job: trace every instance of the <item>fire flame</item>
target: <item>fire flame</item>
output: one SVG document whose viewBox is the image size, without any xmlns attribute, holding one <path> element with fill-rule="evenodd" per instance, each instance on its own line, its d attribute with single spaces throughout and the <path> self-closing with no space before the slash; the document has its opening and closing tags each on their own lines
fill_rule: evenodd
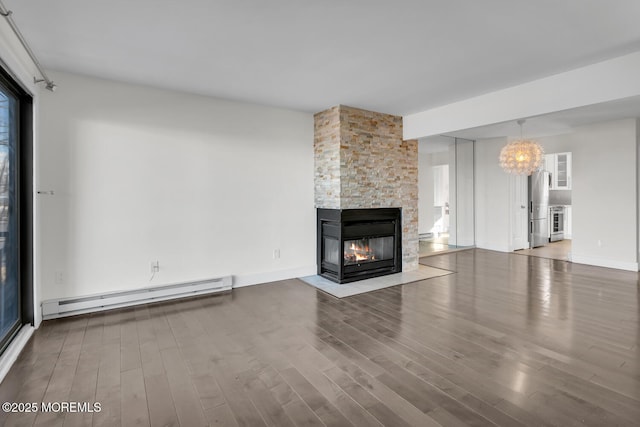
<svg viewBox="0 0 640 427">
<path fill-rule="evenodd" d="M 352 262 L 365 261 L 370 261 L 375 260 L 375 256 L 372 253 L 368 245 L 356 245 L 354 241 L 349 248 L 349 252 L 345 251 L 344 255 L 346 259 Z"/>
</svg>

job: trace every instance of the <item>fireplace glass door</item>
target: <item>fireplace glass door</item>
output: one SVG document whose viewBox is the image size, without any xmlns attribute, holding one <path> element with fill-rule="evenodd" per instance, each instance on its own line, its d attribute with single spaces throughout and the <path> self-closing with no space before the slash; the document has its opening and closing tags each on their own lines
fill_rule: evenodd
<svg viewBox="0 0 640 427">
<path fill-rule="evenodd" d="M 364 238 L 344 241 L 344 266 L 350 265 L 368 263 L 378 261 L 393 260 L 395 247 L 393 235 L 384 237 L 370 238 Z"/>
<path fill-rule="evenodd" d="M 324 237 L 324 261 L 337 266 L 339 263 L 339 240 L 332 238 L 328 238 Z"/>
</svg>

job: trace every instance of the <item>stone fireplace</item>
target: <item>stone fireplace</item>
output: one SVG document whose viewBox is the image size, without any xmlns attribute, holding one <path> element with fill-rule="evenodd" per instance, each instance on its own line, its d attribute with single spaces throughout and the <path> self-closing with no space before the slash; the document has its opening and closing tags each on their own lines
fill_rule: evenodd
<svg viewBox="0 0 640 427">
<path fill-rule="evenodd" d="M 402 117 L 373 112 L 340 105 L 315 114 L 314 150 L 315 154 L 315 204 L 318 211 L 318 273 L 337 282 L 353 281 L 368 276 L 357 274 L 346 278 L 334 277 L 354 271 L 376 270 L 375 275 L 418 269 L 418 153 L 416 140 L 402 141 Z M 323 271 L 322 267 L 326 241 L 321 233 L 320 218 L 333 211 L 333 217 L 351 218 L 345 222 L 352 224 L 354 214 L 387 209 L 395 209 L 399 214 L 397 220 L 398 230 L 384 235 L 395 239 L 393 249 L 388 249 L 390 240 L 370 240 L 383 236 L 376 231 L 358 239 L 354 238 L 345 249 L 344 227 L 342 228 L 335 261 L 340 261 L 342 271 Z M 396 255 L 393 268 L 383 267 L 384 262 L 390 253 Z M 352 242 L 354 246 L 353 254 L 348 252 Z M 348 234 L 357 228 L 348 228 Z M 369 268 L 375 264 L 381 268 Z"/>
</svg>

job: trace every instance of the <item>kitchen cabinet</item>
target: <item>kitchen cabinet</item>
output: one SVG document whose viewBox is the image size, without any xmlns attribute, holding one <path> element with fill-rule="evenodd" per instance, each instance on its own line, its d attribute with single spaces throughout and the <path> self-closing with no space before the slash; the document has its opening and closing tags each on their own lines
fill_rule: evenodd
<svg viewBox="0 0 640 427">
<path fill-rule="evenodd" d="M 556 189 L 561 190 L 571 190 L 571 153 L 556 153 L 556 162 L 555 177 L 551 181 L 555 181 Z"/>
<path fill-rule="evenodd" d="M 568 152 L 563 153 L 554 153 L 545 155 L 545 170 L 550 171 L 550 190 L 571 190 L 572 153 Z"/>
</svg>

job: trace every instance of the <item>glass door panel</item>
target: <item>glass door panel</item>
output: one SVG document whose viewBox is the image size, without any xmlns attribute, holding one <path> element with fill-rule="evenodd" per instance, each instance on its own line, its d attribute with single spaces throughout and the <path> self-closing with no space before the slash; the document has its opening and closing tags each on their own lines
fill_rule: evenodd
<svg viewBox="0 0 640 427">
<path fill-rule="evenodd" d="M 470 140 L 441 136 L 434 139 L 421 142 L 419 153 L 419 220 L 420 256 L 435 252 L 446 251 L 463 247 L 471 247 L 475 245 L 474 152 L 475 142 Z"/>
<path fill-rule="evenodd" d="M 356 240 L 345 240 L 344 245 L 344 265 L 348 265 L 385 260 L 393 260 L 394 256 L 394 236 L 385 236 L 385 237 L 354 239 Z"/>
<path fill-rule="evenodd" d="M 458 247 L 467 247 L 475 245 L 475 221 L 474 176 L 474 141 L 456 138 L 455 173 L 455 181 L 456 185 L 455 190 L 455 205 L 455 228 L 451 240 L 452 244 Z"/>
<path fill-rule="evenodd" d="M 568 163 L 567 160 L 567 154 L 557 154 L 557 187 L 564 189 L 568 187 L 567 168 Z"/>
<path fill-rule="evenodd" d="M 0 348 L 4 348 L 8 341 L 21 324 L 20 307 L 19 264 L 19 228 L 17 202 L 17 166 L 18 118 L 17 99 L 8 91 L 0 85 Z"/>
</svg>

